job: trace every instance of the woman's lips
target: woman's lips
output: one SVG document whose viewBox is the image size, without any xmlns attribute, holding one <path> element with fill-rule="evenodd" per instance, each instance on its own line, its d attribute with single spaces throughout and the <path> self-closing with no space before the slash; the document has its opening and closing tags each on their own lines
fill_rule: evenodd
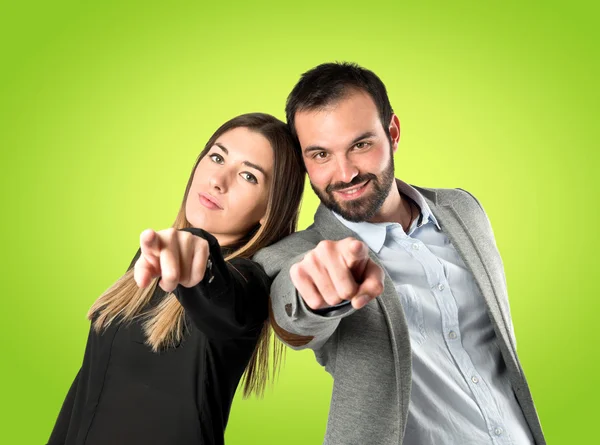
<svg viewBox="0 0 600 445">
<path fill-rule="evenodd" d="M 218 200 L 211 195 L 206 193 L 198 193 L 200 203 L 205 207 L 211 210 L 222 210 L 222 208 Z"/>
</svg>

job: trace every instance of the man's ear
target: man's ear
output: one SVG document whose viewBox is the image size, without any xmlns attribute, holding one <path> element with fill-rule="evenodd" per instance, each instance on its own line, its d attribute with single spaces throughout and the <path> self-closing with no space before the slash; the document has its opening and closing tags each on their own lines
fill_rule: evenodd
<svg viewBox="0 0 600 445">
<path fill-rule="evenodd" d="M 398 147 L 400 136 L 400 123 L 397 115 L 393 114 L 388 128 L 390 136 L 392 143 L 392 151 L 395 153 Z"/>
</svg>

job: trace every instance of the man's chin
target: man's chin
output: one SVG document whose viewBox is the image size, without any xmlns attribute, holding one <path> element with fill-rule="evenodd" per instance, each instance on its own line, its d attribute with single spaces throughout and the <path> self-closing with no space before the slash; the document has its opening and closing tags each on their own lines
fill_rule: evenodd
<svg viewBox="0 0 600 445">
<path fill-rule="evenodd" d="M 343 202 L 335 201 L 335 206 L 331 206 L 330 209 L 337 213 L 345 219 L 352 222 L 362 222 L 371 218 L 374 212 L 366 206 L 369 203 L 362 199 L 358 199 L 353 201 L 345 201 Z"/>
</svg>

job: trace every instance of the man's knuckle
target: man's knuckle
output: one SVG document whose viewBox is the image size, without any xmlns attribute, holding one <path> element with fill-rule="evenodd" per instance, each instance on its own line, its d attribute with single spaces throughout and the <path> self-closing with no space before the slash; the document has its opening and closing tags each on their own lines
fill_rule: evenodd
<svg viewBox="0 0 600 445">
<path fill-rule="evenodd" d="M 301 265 L 303 269 L 308 269 L 317 267 L 319 262 L 318 258 L 319 258 L 318 254 L 315 252 L 311 252 L 310 254 L 306 255 L 302 262 L 302 265 Z"/>
<path fill-rule="evenodd" d="M 335 249 L 335 242 L 330 240 L 325 240 L 320 242 L 316 249 L 319 253 L 321 255 L 330 255 Z"/>
<path fill-rule="evenodd" d="M 354 293 L 351 289 L 347 289 L 347 288 L 340 291 L 340 298 L 343 300 L 348 300 L 352 298 L 354 295 Z"/>
<path fill-rule="evenodd" d="M 305 300 L 306 303 L 311 309 L 316 310 L 323 308 L 325 306 L 323 300 L 322 300 L 318 298 L 310 298 L 309 301 Z"/>
<path fill-rule="evenodd" d="M 325 300 L 328 306 L 334 306 L 340 303 L 341 303 L 342 299 L 341 299 L 336 296 L 327 296 L 329 297 L 325 297 Z"/>
</svg>

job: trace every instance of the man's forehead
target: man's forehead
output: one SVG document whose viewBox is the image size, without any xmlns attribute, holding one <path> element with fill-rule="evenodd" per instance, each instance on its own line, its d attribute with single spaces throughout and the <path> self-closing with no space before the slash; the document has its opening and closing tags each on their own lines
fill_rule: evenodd
<svg viewBox="0 0 600 445">
<path fill-rule="evenodd" d="M 377 110 L 370 96 L 364 94 L 355 94 L 318 109 L 305 110 L 297 112 L 295 118 L 295 126 L 298 137 L 303 148 L 308 145 L 321 145 L 326 148 L 325 144 L 330 144 L 334 142 L 341 143 L 353 140 L 360 135 L 368 132 L 377 134 L 382 128 Z"/>
</svg>

